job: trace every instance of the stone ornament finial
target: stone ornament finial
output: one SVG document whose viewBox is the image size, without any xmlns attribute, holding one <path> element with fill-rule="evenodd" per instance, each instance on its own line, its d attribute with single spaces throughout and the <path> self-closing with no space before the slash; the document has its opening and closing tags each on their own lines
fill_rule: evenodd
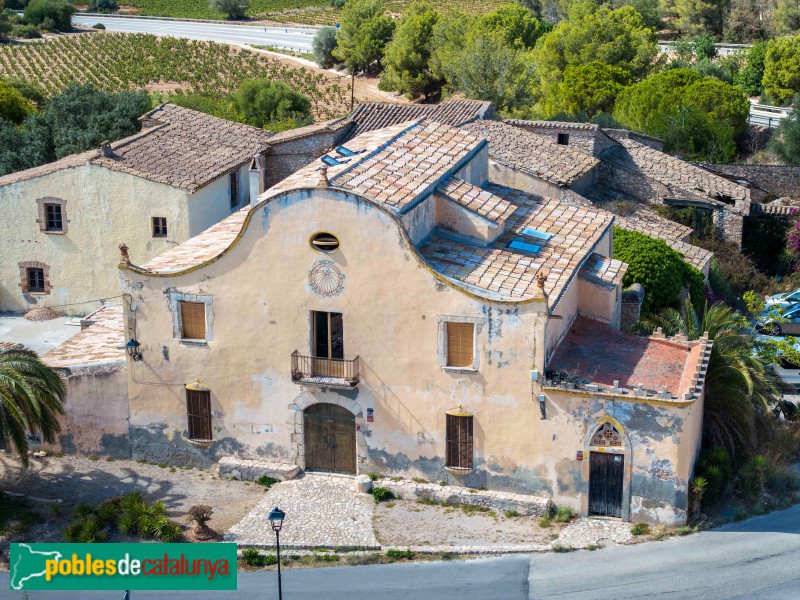
<svg viewBox="0 0 800 600">
<path fill-rule="evenodd" d="M 326 187 L 330 185 L 328 177 L 328 165 L 323 165 L 316 170 L 319 172 L 319 176 L 318 187 Z"/>
<path fill-rule="evenodd" d="M 128 251 L 128 247 L 124 243 L 119 245 L 120 255 L 121 255 L 120 260 L 120 264 L 131 264 L 131 262 Z"/>
<path fill-rule="evenodd" d="M 541 271 L 537 271 L 534 277 L 537 285 L 543 291 L 547 280 L 547 274 Z"/>
</svg>

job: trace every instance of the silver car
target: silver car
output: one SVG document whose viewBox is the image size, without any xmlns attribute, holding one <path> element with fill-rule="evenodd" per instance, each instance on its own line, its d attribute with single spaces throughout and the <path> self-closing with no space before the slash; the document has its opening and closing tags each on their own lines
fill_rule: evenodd
<svg viewBox="0 0 800 600">
<path fill-rule="evenodd" d="M 789 335 L 800 335 L 800 303 L 784 310 L 780 312 L 777 307 L 771 307 L 773 310 L 766 310 L 759 319 L 758 328 L 772 336 Z"/>
<path fill-rule="evenodd" d="M 800 304 L 800 289 L 794 291 L 775 295 L 767 297 L 765 303 L 765 307 L 769 309 L 780 308 L 788 308 Z"/>
</svg>

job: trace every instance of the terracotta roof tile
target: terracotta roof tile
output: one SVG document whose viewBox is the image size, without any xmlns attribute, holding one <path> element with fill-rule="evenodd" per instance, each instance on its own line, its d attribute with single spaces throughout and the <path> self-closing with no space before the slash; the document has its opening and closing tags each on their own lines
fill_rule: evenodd
<svg viewBox="0 0 800 600">
<path fill-rule="evenodd" d="M 418 249 L 432 267 L 452 280 L 484 290 L 502 299 L 521 300 L 543 297 L 535 281 L 535 274 L 540 271 L 548 276 L 545 286 L 552 307 L 556 305 L 574 275 L 612 224 L 612 215 L 569 205 L 500 186 L 488 185 L 485 189 L 511 203 L 515 209 L 506 222 L 506 232 L 487 248 L 472 245 L 457 241 L 438 231 L 431 235 Z M 515 239 L 540 247 L 538 252 L 513 249 L 508 246 Z M 528 236 L 525 230 L 535 229 L 538 237 Z M 546 242 L 541 238 L 549 236 Z"/>
<path fill-rule="evenodd" d="M 452 99 L 436 105 L 372 103 L 361 104 L 352 112 L 352 118 L 356 123 L 356 127 L 349 136 L 355 137 L 372 130 L 385 128 L 399 123 L 426 118 L 444 124 L 457 126 L 476 118 L 484 118 L 492 112 L 492 106 L 491 102 L 471 100 L 458 100 Z"/>
<path fill-rule="evenodd" d="M 560 186 L 567 186 L 596 167 L 600 161 L 583 153 L 555 143 L 545 136 L 536 134 L 507 122 L 492 120 L 478 120 L 465 124 L 462 128 L 488 140 L 490 157 L 502 164 L 546 180 Z"/>
<path fill-rule="evenodd" d="M 265 149 L 272 134 L 262 129 L 229 121 L 175 105 L 164 104 L 143 116 L 144 121 L 156 124 L 138 134 L 112 144 L 113 155 L 109 157 L 99 152 L 91 161 L 110 169 L 123 172 L 192 192 L 210 183 L 251 159 L 254 154 Z"/>
<path fill-rule="evenodd" d="M 511 203 L 488 191 L 455 177 L 451 177 L 437 187 L 439 193 L 478 214 L 494 222 L 502 223 L 514 212 L 515 208 Z"/>
<path fill-rule="evenodd" d="M 749 200 L 749 190 L 745 187 L 697 166 L 638 142 L 631 139 L 617 138 L 618 146 L 604 153 L 604 160 L 614 161 L 623 168 L 633 169 L 671 189 L 681 190 L 690 194 L 716 202 L 724 201 Z"/>
<path fill-rule="evenodd" d="M 586 262 L 581 269 L 580 275 L 590 281 L 616 286 L 621 283 L 627 269 L 628 265 L 618 260 L 609 257 L 594 253 Z"/>
<path fill-rule="evenodd" d="M 42 356 L 42 361 L 54 368 L 65 368 L 124 362 L 126 353 L 123 320 L 123 310 L 121 305 L 112 305 L 103 308 L 82 319 L 83 328 L 77 333 L 62 344 Z"/>
</svg>

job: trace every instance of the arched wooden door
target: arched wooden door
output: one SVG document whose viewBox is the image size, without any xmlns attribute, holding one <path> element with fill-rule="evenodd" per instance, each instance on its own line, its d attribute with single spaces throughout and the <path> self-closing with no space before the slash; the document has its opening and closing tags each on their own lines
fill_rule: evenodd
<svg viewBox="0 0 800 600">
<path fill-rule="evenodd" d="M 606 423 L 598 429 L 593 436 L 590 445 L 589 515 L 616 517 L 622 517 L 622 505 L 624 478 L 624 456 L 622 452 L 624 446 L 621 435 L 610 423 Z"/>
<path fill-rule="evenodd" d="M 322 403 L 309 406 L 304 412 L 304 430 L 305 464 L 306 470 L 312 470 L 348 474 L 354 474 L 356 470 L 356 458 L 355 417 L 349 410 L 333 404 Z"/>
</svg>

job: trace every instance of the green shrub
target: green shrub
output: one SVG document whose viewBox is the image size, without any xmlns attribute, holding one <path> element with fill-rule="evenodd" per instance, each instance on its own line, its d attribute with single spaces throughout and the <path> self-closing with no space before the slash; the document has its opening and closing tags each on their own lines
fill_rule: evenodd
<svg viewBox="0 0 800 600">
<path fill-rule="evenodd" d="M 551 527 L 552 523 L 551 519 L 547 517 L 541 517 L 538 522 L 538 526 L 541 528 L 547 528 Z"/>
<path fill-rule="evenodd" d="M 763 455 L 756 455 L 749 460 L 744 466 L 741 474 L 743 487 L 748 496 L 753 500 L 761 498 L 766 491 L 768 482 L 771 474 L 771 466 Z"/>
<path fill-rule="evenodd" d="M 573 515 L 571 508 L 563 506 L 558 508 L 555 514 L 554 520 L 560 523 L 569 522 Z"/>
<path fill-rule="evenodd" d="M 209 0 L 209 8 L 217 12 L 224 14 L 229 19 L 235 20 L 238 19 L 244 19 L 249 8 L 249 0 Z"/>
<path fill-rule="evenodd" d="M 395 497 L 392 491 L 387 488 L 383 487 L 377 487 L 372 489 L 372 494 L 376 504 L 382 502 L 394 499 Z"/>
<path fill-rule="evenodd" d="M 93 29 L 101 30 L 105 30 L 106 28 L 104 24 L 100 23 L 97 23 L 92 26 Z"/>
<path fill-rule="evenodd" d="M 412 551 L 408 549 L 404 550 L 389 549 L 386 553 L 387 557 L 395 559 L 412 559 L 414 555 Z"/>
<path fill-rule="evenodd" d="M 89 0 L 88 7 L 89 12 L 106 13 L 111 13 L 117 10 L 117 4 L 116 0 Z"/>
<path fill-rule="evenodd" d="M 281 82 L 274 82 L 264 79 L 253 79 L 244 81 L 233 95 L 232 100 L 234 107 L 244 118 L 244 122 L 257 127 L 267 127 L 273 130 L 282 130 L 310 123 L 311 102 L 307 96 Z"/>
<path fill-rule="evenodd" d="M 677 304 L 681 290 L 684 286 L 688 287 L 696 310 L 701 310 L 705 302 L 704 287 L 704 277 L 697 269 L 684 262 L 680 254 L 671 248 L 663 241 L 652 238 L 644 234 L 615 227 L 613 234 L 613 257 L 628 264 L 628 269 L 622 283 L 626 288 L 634 283 L 640 283 L 646 290 L 643 308 L 643 313 L 654 312 L 664 307 Z"/>
<path fill-rule="evenodd" d="M 504 511 L 504 516 L 507 518 L 515 518 L 521 516 L 519 512 L 513 509 L 508 510 Z"/>
<path fill-rule="evenodd" d="M 553 544 L 552 548 L 554 552 L 559 553 L 565 553 L 575 551 L 573 550 L 575 549 L 570 546 L 559 544 Z"/>
<path fill-rule="evenodd" d="M 373 473 L 369 473 L 368 476 L 371 481 L 376 481 L 382 478 L 383 476 L 379 474 Z"/>
<path fill-rule="evenodd" d="M 24 39 L 37 39 L 43 37 L 39 31 L 35 26 L 31 25 L 18 25 L 13 28 L 12 32 L 12 36 L 17 38 Z"/>
<path fill-rule="evenodd" d="M 270 554 L 262 555 L 256 548 L 247 548 L 242 551 L 242 559 L 244 563 L 250 566 L 269 566 L 277 564 L 277 559 L 276 555 Z"/>
<path fill-rule="evenodd" d="M 333 51 L 336 47 L 336 27 L 321 27 L 315 35 L 312 42 L 312 46 L 314 58 L 318 65 L 323 68 L 328 68 L 334 65 L 335 61 L 333 55 Z"/>
<path fill-rule="evenodd" d="M 276 478 L 264 475 L 260 477 L 255 482 L 265 487 L 265 491 L 270 489 L 270 488 L 281 480 L 276 479 Z"/>
<path fill-rule="evenodd" d="M 30 25 L 37 25 L 49 31 L 70 31 L 72 27 L 71 17 L 75 10 L 72 6 L 63 0 L 31 0 L 25 8 L 24 13 L 25 22 Z"/>
<path fill-rule="evenodd" d="M 633 525 L 630 530 L 632 535 L 637 536 L 646 535 L 650 533 L 650 525 L 643 523 L 638 523 Z"/>
</svg>

